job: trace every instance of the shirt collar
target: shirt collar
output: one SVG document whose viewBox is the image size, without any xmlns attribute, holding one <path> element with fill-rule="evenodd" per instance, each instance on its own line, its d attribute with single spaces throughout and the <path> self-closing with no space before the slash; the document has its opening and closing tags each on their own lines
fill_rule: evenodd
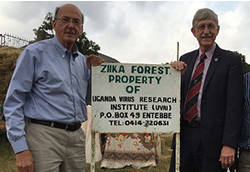
<svg viewBox="0 0 250 172">
<path fill-rule="evenodd" d="M 206 59 L 212 59 L 212 57 L 216 47 L 216 43 L 214 43 L 212 47 L 209 51 L 205 52 L 205 53 L 207 57 Z M 197 57 L 200 57 L 203 52 L 199 49 L 199 56 Z"/>
<path fill-rule="evenodd" d="M 66 56 L 64 55 L 70 52 L 61 44 L 62 43 L 58 40 L 57 36 L 54 36 L 52 40 L 53 43 L 55 44 L 58 49 L 58 50 L 62 57 L 63 58 Z M 77 48 L 76 44 L 74 44 L 72 50 L 72 55 L 75 59 L 78 55 L 78 46 Z"/>
</svg>

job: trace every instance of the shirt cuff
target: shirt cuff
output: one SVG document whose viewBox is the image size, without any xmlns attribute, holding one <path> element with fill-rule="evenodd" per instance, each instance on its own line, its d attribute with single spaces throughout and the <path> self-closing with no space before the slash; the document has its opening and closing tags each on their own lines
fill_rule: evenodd
<svg viewBox="0 0 250 172">
<path fill-rule="evenodd" d="M 22 138 L 14 142 L 11 142 L 11 144 L 15 154 L 16 154 L 23 151 L 28 150 L 28 147 L 27 142 L 25 137 L 22 137 Z"/>
</svg>

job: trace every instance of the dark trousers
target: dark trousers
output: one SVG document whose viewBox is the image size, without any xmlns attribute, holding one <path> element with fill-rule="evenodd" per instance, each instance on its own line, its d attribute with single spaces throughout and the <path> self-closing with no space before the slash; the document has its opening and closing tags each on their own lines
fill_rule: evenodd
<svg viewBox="0 0 250 172">
<path fill-rule="evenodd" d="M 182 121 L 181 124 L 180 146 L 180 172 L 227 172 L 221 168 L 221 164 L 219 161 L 219 156 L 218 154 L 218 158 L 210 158 L 205 155 L 204 154 L 202 142 L 201 137 L 201 127 L 191 127 L 186 121 Z M 172 144 L 173 150 L 169 172 L 175 172 L 175 137 L 173 138 L 173 142 Z"/>
</svg>

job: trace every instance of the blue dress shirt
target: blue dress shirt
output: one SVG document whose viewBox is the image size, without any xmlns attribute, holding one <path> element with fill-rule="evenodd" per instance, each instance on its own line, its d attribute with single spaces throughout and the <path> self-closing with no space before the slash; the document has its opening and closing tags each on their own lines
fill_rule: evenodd
<svg viewBox="0 0 250 172">
<path fill-rule="evenodd" d="M 91 78 L 90 71 L 86 63 L 86 59 L 78 50 L 75 45 L 72 52 L 67 50 L 59 41 L 56 36 L 54 38 L 34 43 L 26 47 L 17 60 L 16 67 L 11 80 L 4 105 L 4 113 L 6 120 L 7 135 L 15 153 L 28 149 L 24 129 L 26 117 L 41 120 L 54 121 L 66 124 L 77 122 L 82 122 L 87 120 L 86 106 L 90 101 L 90 85 Z"/>
<path fill-rule="evenodd" d="M 242 122 L 241 134 L 239 142 L 239 147 L 245 149 L 250 149 L 250 72 L 249 72 L 244 75 L 244 83 L 245 87 L 244 98 L 243 115 Z"/>
</svg>

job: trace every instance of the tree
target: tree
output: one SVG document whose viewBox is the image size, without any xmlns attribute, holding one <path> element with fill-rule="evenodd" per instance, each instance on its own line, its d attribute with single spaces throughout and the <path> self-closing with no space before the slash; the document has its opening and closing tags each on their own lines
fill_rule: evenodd
<svg viewBox="0 0 250 172">
<path fill-rule="evenodd" d="M 42 25 L 37 28 L 39 29 L 33 29 L 35 36 L 36 34 L 36 38 L 34 39 L 38 40 L 37 39 L 40 35 L 38 34 L 43 34 L 43 36 L 40 36 L 43 38 L 39 39 L 39 40 L 52 38 L 54 35 L 54 31 L 52 25 L 52 23 L 53 17 L 51 12 L 47 12 L 49 13 L 45 16 L 43 23 L 41 24 Z"/>
<path fill-rule="evenodd" d="M 240 53 L 236 52 L 238 51 L 233 51 L 238 55 L 239 55 L 240 59 L 241 58 L 243 69 L 244 74 L 248 72 L 250 72 L 250 66 L 246 61 L 246 60 L 245 56 Z"/>
<path fill-rule="evenodd" d="M 78 45 L 79 50 L 82 54 L 87 55 L 94 54 L 96 55 L 100 54 L 98 52 L 100 49 L 99 45 L 94 42 L 93 41 L 88 39 L 86 36 L 86 32 L 83 32 L 82 35 L 79 36 L 77 41 L 76 42 L 77 47 Z"/>
<path fill-rule="evenodd" d="M 54 35 L 54 31 L 52 25 L 53 17 L 51 12 L 48 12 L 44 19 L 43 23 L 37 28 L 39 29 L 33 29 L 34 33 L 36 36 L 35 40 L 40 40 L 52 38 Z M 100 50 L 100 46 L 93 41 L 88 39 L 86 36 L 86 32 L 83 32 L 82 35 L 79 36 L 76 42 L 76 46 L 77 45 L 79 50 L 82 54 L 87 55 L 93 54 L 97 55 L 99 54 L 98 51 Z"/>
</svg>

